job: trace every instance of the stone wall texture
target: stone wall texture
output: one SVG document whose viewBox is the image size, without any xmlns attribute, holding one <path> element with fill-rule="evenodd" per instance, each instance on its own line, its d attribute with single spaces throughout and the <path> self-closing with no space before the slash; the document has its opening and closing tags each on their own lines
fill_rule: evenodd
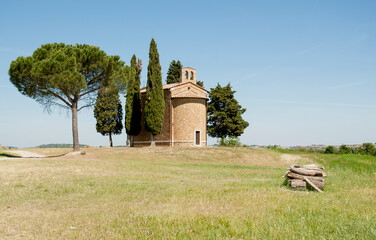
<svg viewBox="0 0 376 240">
<path fill-rule="evenodd" d="M 165 107 L 164 120 L 161 133 L 155 137 L 156 145 L 157 146 L 171 146 L 170 140 L 171 136 L 170 119 L 171 121 L 170 114 L 171 98 L 171 94 L 169 90 L 164 90 Z M 146 131 L 144 127 L 144 116 L 145 98 L 145 94 L 141 94 L 141 101 L 142 111 L 141 124 L 142 128 L 140 133 L 139 135 L 134 137 L 134 146 L 137 147 L 146 146 L 150 146 L 151 140 L 151 133 Z"/>
<path fill-rule="evenodd" d="M 207 91 L 195 84 L 186 82 L 186 83 L 171 85 L 164 85 L 164 94 L 165 106 L 164 121 L 161 133 L 155 137 L 156 146 L 207 146 Z M 142 129 L 139 135 L 134 137 L 134 146 L 139 147 L 150 146 L 151 142 L 151 133 L 146 131 L 144 127 L 144 115 L 143 115 L 145 103 L 145 91 L 141 89 L 141 94 L 142 116 L 141 121 Z"/>
<path fill-rule="evenodd" d="M 195 146 L 195 137 L 196 131 L 200 131 L 200 146 L 206 146 L 206 99 L 182 98 L 172 98 L 173 112 L 173 146 Z"/>
</svg>

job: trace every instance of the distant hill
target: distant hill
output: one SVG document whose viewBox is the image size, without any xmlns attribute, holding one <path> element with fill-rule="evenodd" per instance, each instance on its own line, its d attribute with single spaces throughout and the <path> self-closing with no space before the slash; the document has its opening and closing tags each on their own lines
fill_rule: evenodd
<svg viewBox="0 0 376 240">
<path fill-rule="evenodd" d="M 44 144 L 34 147 L 37 148 L 71 148 L 74 146 L 71 144 L 60 144 L 54 143 L 56 144 Z M 80 147 L 85 147 L 89 145 L 80 144 Z"/>
</svg>

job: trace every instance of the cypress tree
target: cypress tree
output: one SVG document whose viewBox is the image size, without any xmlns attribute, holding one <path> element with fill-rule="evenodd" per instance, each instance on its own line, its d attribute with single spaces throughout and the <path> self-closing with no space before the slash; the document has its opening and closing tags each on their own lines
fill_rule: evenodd
<svg viewBox="0 0 376 240">
<path fill-rule="evenodd" d="M 167 75 L 166 82 L 167 84 L 180 82 L 181 81 L 180 77 L 181 78 L 180 74 L 181 72 L 181 68 L 183 67 L 180 61 L 178 60 L 179 61 L 172 60 L 170 64 L 169 69 Z"/>
<path fill-rule="evenodd" d="M 122 121 L 123 116 L 122 113 L 122 106 L 119 97 L 118 91 L 113 88 L 102 88 L 98 91 L 98 95 L 96 103 L 94 110 L 94 116 L 97 120 L 96 127 L 97 132 L 101 133 L 103 136 L 108 135 L 110 143 L 110 147 L 113 147 L 112 134 L 121 134 L 123 126 Z"/>
<path fill-rule="evenodd" d="M 160 134 L 163 125 L 164 117 L 165 106 L 163 90 L 162 82 L 161 67 L 159 61 L 159 55 L 156 44 L 154 39 L 152 39 L 150 44 L 149 55 L 149 59 L 146 92 L 145 104 L 144 115 L 145 127 L 146 131 L 151 132 L 151 146 L 154 147 L 155 145 L 155 135 Z"/>
<path fill-rule="evenodd" d="M 242 107 L 234 97 L 234 93 L 237 92 L 231 89 L 230 82 L 227 86 L 223 87 L 218 84 L 216 88 L 211 88 L 209 95 L 210 100 L 208 104 L 208 135 L 217 138 L 221 138 L 221 143 L 223 143 L 226 137 L 237 137 L 241 135 L 244 131 L 244 129 L 248 127 L 249 123 L 243 119 L 241 115 L 247 110 Z"/>
<path fill-rule="evenodd" d="M 133 137 L 139 134 L 141 130 L 141 113 L 140 90 L 140 76 L 142 69 L 142 62 L 140 58 L 136 63 L 136 57 L 137 56 L 133 55 L 131 61 L 131 66 L 128 71 L 128 82 L 126 102 L 125 113 L 126 111 L 125 118 L 125 127 L 127 135 L 131 138 L 130 146 L 133 147 Z M 128 140 L 127 143 L 128 146 Z"/>
</svg>

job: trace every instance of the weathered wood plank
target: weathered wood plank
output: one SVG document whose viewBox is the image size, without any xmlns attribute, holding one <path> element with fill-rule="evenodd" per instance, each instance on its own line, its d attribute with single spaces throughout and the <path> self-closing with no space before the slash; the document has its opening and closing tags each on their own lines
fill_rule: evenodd
<svg viewBox="0 0 376 240">
<path fill-rule="evenodd" d="M 310 164 L 312 165 L 302 165 L 304 166 L 296 165 L 291 166 L 297 168 L 302 168 L 310 170 L 317 170 L 319 171 L 324 169 L 322 168 L 324 167 L 320 166 L 314 164 Z"/>
<path fill-rule="evenodd" d="M 290 186 L 292 189 L 299 190 L 305 190 L 306 188 L 306 182 L 302 180 L 298 179 L 293 179 L 288 182 L 290 182 Z"/>
<path fill-rule="evenodd" d="M 312 168 L 317 168 L 323 170 L 325 169 L 323 168 L 325 167 L 314 164 L 307 164 L 309 165 L 304 165 L 301 167 L 309 169 Z"/>
<path fill-rule="evenodd" d="M 307 178 L 309 177 L 304 177 L 304 180 L 317 191 L 320 193 L 322 193 L 324 192 L 320 189 Z"/>
<path fill-rule="evenodd" d="M 323 177 L 315 176 L 306 176 L 292 172 L 291 171 L 287 173 L 287 177 L 291 179 L 297 179 L 304 180 L 304 177 L 306 177 L 310 180 L 321 182 L 325 182 L 324 181 Z"/>
<path fill-rule="evenodd" d="M 323 176 L 323 174 L 322 170 L 311 170 L 303 168 L 297 168 L 293 166 L 292 165 L 291 170 L 292 172 L 303 175 L 308 176 Z"/>
</svg>

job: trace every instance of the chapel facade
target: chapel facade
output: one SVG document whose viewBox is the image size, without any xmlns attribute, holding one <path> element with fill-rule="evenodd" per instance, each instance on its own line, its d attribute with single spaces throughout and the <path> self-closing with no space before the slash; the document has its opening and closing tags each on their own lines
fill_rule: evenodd
<svg viewBox="0 0 376 240">
<path fill-rule="evenodd" d="M 188 67 L 182 67 L 180 76 L 181 76 L 180 82 L 176 83 L 168 84 L 163 85 L 165 105 L 164 120 L 161 133 L 155 136 L 155 142 L 156 146 L 194 146 L 198 147 L 207 146 L 207 98 L 208 91 L 196 83 L 196 69 Z M 146 88 L 140 89 L 141 95 L 141 99 L 142 115 L 141 120 L 142 129 L 139 135 L 134 136 L 134 147 L 143 147 L 150 146 L 151 142 L 151 133 L 146 131 L 144 127 L 144 108 L 145 104 Z"/>
</svg>

